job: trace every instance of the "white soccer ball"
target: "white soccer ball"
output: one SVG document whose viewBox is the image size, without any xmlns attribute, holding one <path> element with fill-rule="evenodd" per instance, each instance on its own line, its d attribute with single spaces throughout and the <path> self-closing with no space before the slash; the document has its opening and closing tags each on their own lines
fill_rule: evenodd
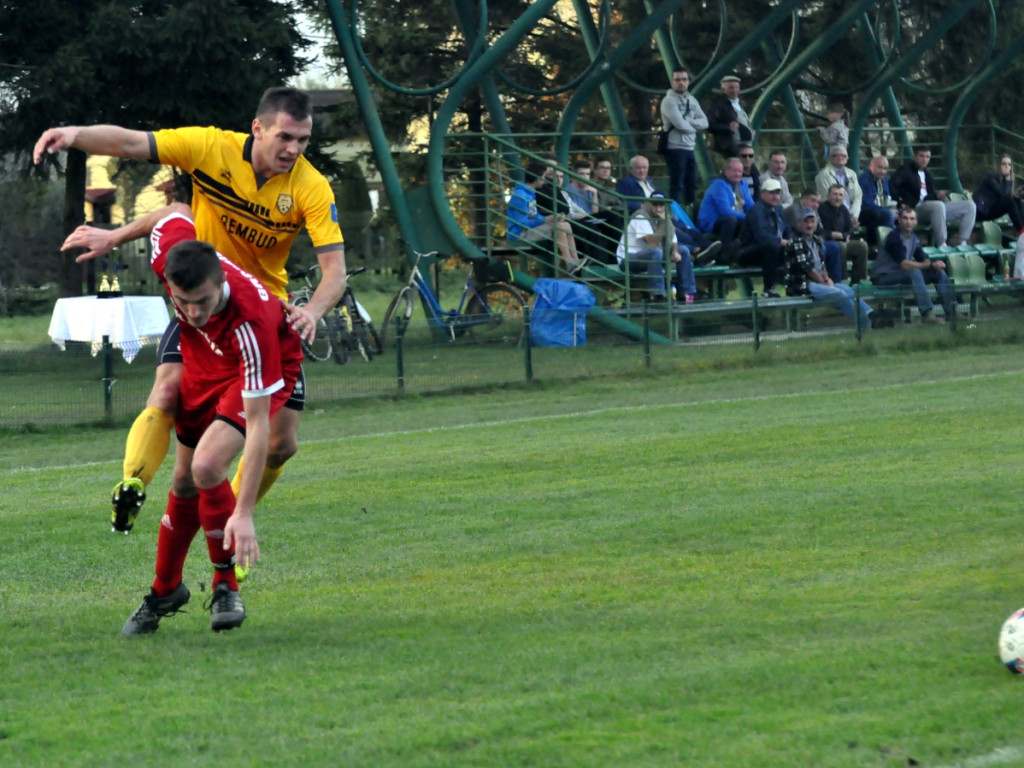
<svg viewBox="0 0 1024 768">
<path fill-rule="evenodd" d="M 1010 672 L 1014 674 L 1021 674 L 1024 670 L 1024 608 L 1013 613 L 1003 624 L 999 636 L 998 647 L 1000 659 Z"/>
</svg>

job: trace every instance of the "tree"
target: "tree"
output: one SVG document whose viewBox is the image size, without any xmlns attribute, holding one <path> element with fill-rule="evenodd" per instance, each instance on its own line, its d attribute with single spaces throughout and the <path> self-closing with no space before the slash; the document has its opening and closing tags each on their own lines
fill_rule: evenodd
<svg viewBox="0 0 1024 768">
<path fill-rule="evenodd" d="M 0 102 L 9 106 L 0 116 L 0 154 L 15 152 L 27 168 L 31 147 L 48 126 L 108 123 L 146 130 L 167 126 L 216 124 L 222 128 L 247 131 L 261 93 L 269 86 L 282 84 L 299 73 L 306 62 L 300 54 L 309 44 L 298 31 L 293 3 L 264 0 L 42 0 L 30 4 L 15 0 L 0 0 Z M 85 187 L 85 155 L 72 149 L 63 168 L 54 156 L 40 172 L 48 173 L 51 166 L 66 175 L 64 230 L 69 231 L 82 221 Z M 81 292 L 80 273 L 70 256 L 61 259 L 61 295 L 76 295 Z"/>
<path fill-rule="evenodd" d="M 8 178 L 0 182 L 0 289 L 28 285 L 37 287 L 55 281 L 58 267 L 51 256 L 59 247 L 62 239 L 59 228 L 61 216 L 62 192 L 56 185 L 41 179 L 32 178 L 19 180 Z"/>
<path fill-rule="evenodd" d="M 126 222 L 134 219 L 137 196 L 148 186 L 160 168 L 156 164 L 130 159 L 112 158 L 107 163 L 107 171 L 110 181 L 115 185 Z"/>
</svg>

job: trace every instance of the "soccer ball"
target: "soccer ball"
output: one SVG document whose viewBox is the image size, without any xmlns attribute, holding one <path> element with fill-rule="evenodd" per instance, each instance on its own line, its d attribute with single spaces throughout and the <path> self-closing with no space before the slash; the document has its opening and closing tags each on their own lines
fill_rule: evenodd
<svg viewBox="0 0 1024 768">
<path fill-rule="evenodd" d="M 998 648 L 1001 661 L 1012 674 L 1021 674 L 1024 670 L 1024 608 L 1013 613 L 1003 624 L 999 635 Z"/>
</svg>

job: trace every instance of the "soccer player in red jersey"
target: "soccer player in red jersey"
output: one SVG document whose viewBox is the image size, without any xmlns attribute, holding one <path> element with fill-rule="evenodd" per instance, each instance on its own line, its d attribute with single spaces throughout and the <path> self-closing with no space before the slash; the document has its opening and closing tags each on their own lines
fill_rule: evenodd
<svg viewBox="0 0 1024 768">
<path fill-rule="evenodd" d="M 162 214 L 152 230 L 152 266 L 170 296 L 180 328 L 180 350 L 184 365 L 175 425 L 178 440 L 171 492 L 159 531 L 155 575 L 151 590 L 121 630 L 124 636 L 155 632 L 162 617 L 176 612 L 189 601 L 190 594 L 182 579 L 184 562 L 194 536 L 202 527 L 214 570 L 210 626 L 215 632 L 240 626 L 245 617 L 234 567 L 236 560 L 245 568 L 260 557 L 253 517 L 261 476 L 273 432 L 301 374 L 302 351 L 294 325 L 300 317 L 291 305 L 286 305 L 257 279 L 217 253 L 211 244 L 198 240 L 188 207 L 178 204 L 106 235 L 117 243 L 126 241 L 131 233 L 148 228 Z M 228 479 L 228 469 L 240 452 L 244 461 L 237 498 Z M 82 228 L 69 236 L 64 248 L 90 246 L 91 228 Z M 79 261 L 99 256 L 103 249 L 93 249 L 79 257 Z"/>
</svg>

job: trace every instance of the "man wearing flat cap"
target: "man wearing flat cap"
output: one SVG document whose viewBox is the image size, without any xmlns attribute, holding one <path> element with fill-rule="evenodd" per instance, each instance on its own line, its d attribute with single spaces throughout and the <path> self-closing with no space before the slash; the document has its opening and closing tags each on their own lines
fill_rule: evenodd
<svg viewBox="0 0 1024 768">
<path fill-rule="evenodd" d="M 705 112 L 708 122 L 708 131 L 712 136 L 712 146 L 715 151 L 726 158 L 738 156 L 740 144 L 753 144 L 754 134 L 748 117 L 739 100 L 740 78 L 735 75 L 727 75 L 720 80 L 721 92 L 713 95 L 709 100 Z"/>
</svg>

